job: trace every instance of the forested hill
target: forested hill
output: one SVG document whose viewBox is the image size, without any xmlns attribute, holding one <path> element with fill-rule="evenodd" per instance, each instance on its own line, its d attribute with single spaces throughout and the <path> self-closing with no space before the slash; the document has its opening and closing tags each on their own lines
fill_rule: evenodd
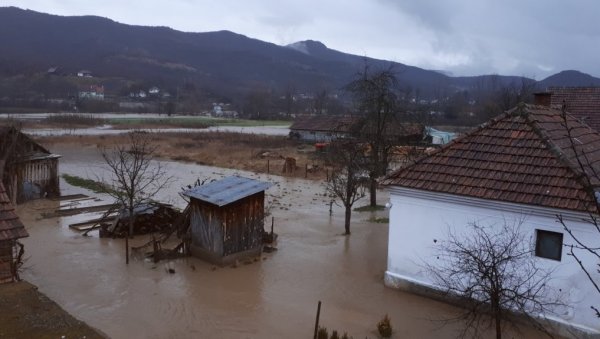
<svg viewBox="0 0 600 339">
<path fill-rule="evenodd" d="M 327 88 L 329 92 L 340 90 L 364 65 L 365 57 L 345 53 L 330 49 L 318 41 L 302 41 L 286 46 L 280 46 L 227 31 L 196 33 L 181 32 L 165 27 L 149 27 L 126 25 L 104 18 L 92 16 L 57 16 L 11 7 L 2 7 L 0 11 L 0 77 L 6 78 L 43 72 L 52 67 L 58 67 L 64 73 L 74 73 L 82 69 L 89 70 L 96 76 L 107 78 L 120 78 L 135 81 L 147 81 L 159 86 L 170 87 L 188 83 L 224 96 L 242 95 L 257 88 L 278 92 L 288 88 L 301 92 L 312 92 Z M 383 60 L 367 59 L 368 63 L 376 67 L 394 67 L 401 84 L 425 97 L 472 88 L 481 84 L 481 80 L 491 77 L 499 86 L 521 81 L 520 77 L 500 76 L 467 77 L 450 77 L 441 73 Z M 561 73 L 540 82 L 541 85 L 578 85 L 600 84 L 600 79 L 578 72 L 569 72 L 566 76 Z"/>
</svg>

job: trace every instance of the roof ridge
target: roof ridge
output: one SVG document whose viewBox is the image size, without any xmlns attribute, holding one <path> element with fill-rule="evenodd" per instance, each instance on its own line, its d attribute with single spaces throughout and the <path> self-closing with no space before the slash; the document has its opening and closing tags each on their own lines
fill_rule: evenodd
<svg viewBox="0 0 600 339">
<path fill-rule="evenodd" d="M 540 126 L 538 121 L 531 119 L 530 115 L 526 113 L 525 117 L 528 125 L 532 127 L 533 131 L 540 137 L 547 148 L 554 156 L 574 174 L 575 178 L 583 187 L 594 201 L 598 201 L 595 197 L 596 189 L 588 178 L 588 174 L 584 168 L 581 167 L 586 165 L 584 164 L 579 164 L 569 159 L 566 153 L 561 146 L 557 144 L 555 139 L 550 136 L 545 129 Z M 576 117 L 566 111 L 565 107 L 563 106 L 560 111 L 563 126 L 565 130 L 567 138 L 576 158 L 580 156 L 573 143 L 573 138 L 570 134 L 569 118 L 571 118 L 573 122 L 580 123 Z M 543 106 L 536 106 L 541 107 L 548 111 L 552 110 L 557 111 L 559 109 L 554 109 Z"/>
<path fill-rule="evenodd" d="M 551 108 L 524 104 L 518 106 L 496 117 L 427 156 L 421 157 L 412 164 L 394 171 L 381 182 L 386 186 L 396 186 L 524 204 L 538 205 L 554 208 L 596 213 L 596 202 L 595 195 L 585 180 L 590 179 L 592 184 L 600 188 L 600 178 L 596 179 L 590 175 L 600 171 L 600 134 L 569 115 L 566 123 L 572 130 L 571 138 L 575 143 L 575 152 L 568 147 L 569 139 L 562 126 L 559 111 Z M 589 159 L 580 171 L 573 156 L 580 155 L 583 150 Z"/>
</svg>

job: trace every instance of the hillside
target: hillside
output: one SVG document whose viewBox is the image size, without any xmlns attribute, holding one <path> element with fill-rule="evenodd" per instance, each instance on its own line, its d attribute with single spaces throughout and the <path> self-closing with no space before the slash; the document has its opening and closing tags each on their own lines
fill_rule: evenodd
<svg viewBox="0 0 600 339">
<path fill-rule="evenodd" d="M 82 69 L 91 70 L 95 77 L 111 80 L 106 92 L 115 94 L 124 83 L 117 80 L 142 82 L 168 88 L 190 85 L 221 97 L 240 97 L 257 90 L 280 92 L 289 87 L 300 93 L 314 93 L 324 89 L 330 92 L 340 91 L 366 62 L 377 68 L 392 67 L 397 73 L 400 84 L 423 97 L 446 96 L 460 90 L 470 90 L 492 82 L 493 86 L 505 86 L 512 83 L 520 83 L 523 78 L 508 76 L 450 77 L 439 72 L 387 61 L 367 58 L 330 49 L 319 42 L 310 40 L 282 46 L 254 39 L 228 31 L 197 33 L 180 32 L 169 28 L 125 25 L 105 18 L 90 16 L 58 16 L 4 6 L 0 11 L 0 78 L 11 79 L 43 73 L 50 67 L 58 67 L 63 74 L 72 74 Z M 600 79 L 579 72 L 567 71 L 541 81 L 540 86 L 551 86 L 600 84 Z M 61 85 L 71 91 L 73 86 Z"/>
</svg>

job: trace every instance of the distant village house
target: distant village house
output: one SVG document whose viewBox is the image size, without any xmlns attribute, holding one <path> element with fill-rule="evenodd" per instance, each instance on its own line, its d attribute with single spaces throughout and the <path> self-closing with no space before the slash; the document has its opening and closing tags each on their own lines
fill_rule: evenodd
<svg viewBox="0 0 600 339">
<path fill-rule="evenodd" d="M 79 92 L 79 98 L 82 99 L 103 100 L 104 100 L 104 86 L 100 85 L 92 85 L 87 89 Z"/>
<path fill-rule="evenodd" d="M 92 72 L 88 70 L 81 70 L 77 72 L 77 76 L 80 77 L 92 77 Z"/>
<path fill-rule="evenodd" d="M 56 67 L 51 67 L 47 70 L 47 74 L 52 75 L 57 75 L 59 70 L 59 67 L 54 66 Z"/>
</svg>

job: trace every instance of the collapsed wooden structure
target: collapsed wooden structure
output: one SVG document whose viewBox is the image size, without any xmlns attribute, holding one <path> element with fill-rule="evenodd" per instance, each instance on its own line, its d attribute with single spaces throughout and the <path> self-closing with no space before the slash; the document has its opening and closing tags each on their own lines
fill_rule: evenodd
<svg viewBox="0 0 600 339">
<path fill-rule="evenodd" d="M 0 173 L 2 173 L 1 180 L 4 185 L 8 198 L 13 204 L 17 204 L 34 199 L 59 196 L 60 194 L 58 171 L 58 160 L 61 155 L 53 154 L 45 148 L 34 141 L 29 137 L 13 127 L 0 126 Z"/>
<path fill-rule="evenodd" d="M 182 194 L 190 198 L 189 205 L 185 212 L 189 215 L 189 227 L 188 231 L 189 241 L 189 247 L 191 254 L 219 265 L 226 265 L 244 257 L 258 255 L 262 252 L 265 212 L 264 208 L 265 192 L 272 184 L 270 183 L 237 176 L 231 176 L 224 179 L 190 189 Z"/>
<path fill-rule="evenodd" d="M 22 259 L 24 252 L 23 245 L 18 242 L 18 239 L 29 236 L 24 226 L 16 214 L 14 208 L 9 199 L 3 184 L 0 181 L 0 283 L 13 282 L 19 280 L 18 270 L 22 263 Z"/>
<path fill-rule="evenodd" d="M 136 207 L 134 210 L 134 220 L 133 235 L 146 234 L 157 232 L 166 232 L 174 228 L 174 222 L 180 217 L 180 212 L 171 205 L 157 202 L 149 202 Z M 119 210 L 117 205 L 117 208 L 107 210 L 104 217 L 98 222 L 100 226 L 99 237 L 125 237 L 129 230 L 130 217 L 128 211 L 123 209 Z"/>
</svg>

